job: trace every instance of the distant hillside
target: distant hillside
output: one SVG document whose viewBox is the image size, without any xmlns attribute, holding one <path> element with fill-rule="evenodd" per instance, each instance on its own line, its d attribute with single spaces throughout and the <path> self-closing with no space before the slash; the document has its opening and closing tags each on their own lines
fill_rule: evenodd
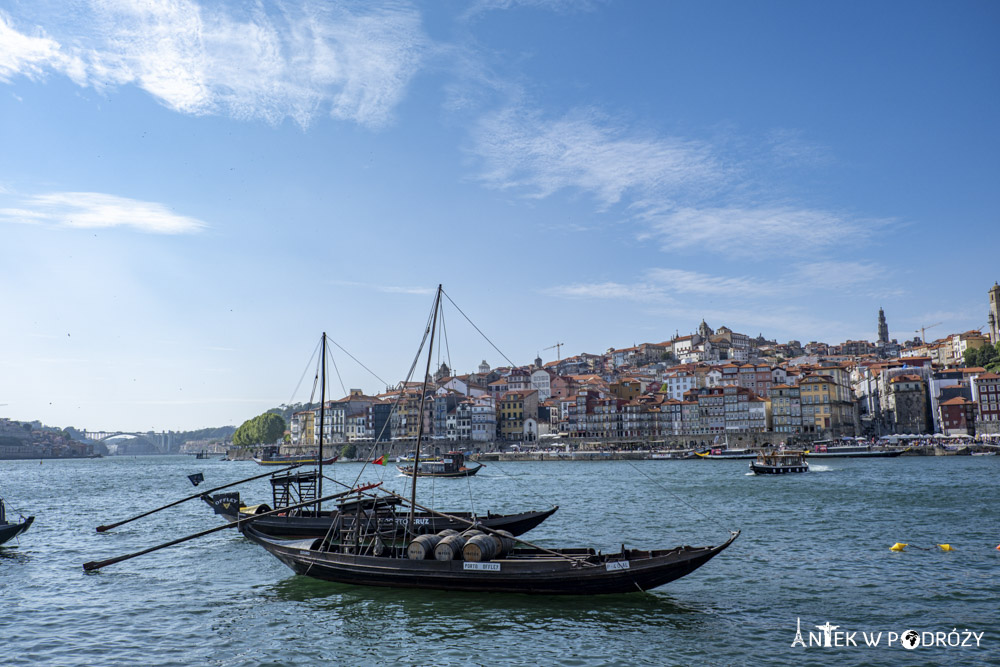
<svg viewBox="0 0 1000 667">
<path fill-rule="evenodd" d="M 221 427 L 207 428 L 191 431 L 177 432 L 173 434 L 173 439 L 178 447 L 188 442 L 205 441 L 223 441 L 230 440 L 237 427 L 233 426 L 223 426 Z"/>
</svg>

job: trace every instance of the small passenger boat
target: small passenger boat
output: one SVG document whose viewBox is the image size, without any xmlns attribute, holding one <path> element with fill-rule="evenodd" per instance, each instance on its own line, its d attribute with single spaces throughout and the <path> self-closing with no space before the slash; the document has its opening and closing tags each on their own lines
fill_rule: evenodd
<svg viewBox="0 0 1000 667">
<path fill-rule="evenodd" d="M 472 468 L 466 467 L 464 453 L 457 451 L 453 451 L 448 453 L 443 457 L 436 459 L 420 459 L 417 463 L 417 476 L 424 477 L 465 477 L 475 475 L 484 465 L 479 464 Z M 414 465 L 396 466 L 404 475 L 413 476 Z"/>
<path fill-rule="evenodd" d="M 758 453 L 756 461 L 751 462 L 749 466 L 752 472 L 757 475 L 769 474 L 805 473 L 809 471 L 809 467 L 804 458 L 804 453 L 798 450 L 762 451 Z"/>
<path fill-rule="evenodd" d="M 284 466 L 300 464 L 303 465 L 316 465 L 320 463 L 319 458 L 315 454 L 309 455 L 296 454 L 290 455 L 278 455 L 279 447 L 275 446 L 264 447 L 264 451 L 261 457 L 253 457 L 253 461 L 259 465 L 264 466 Z M 337 456 L 323 458 L 322 465 L 329 465 L 333 463 L 337 460 Z"/>
<path fill-rule="evenodd" d="M 6 516 L 6 507 L 2 498 L 0 498 L 0 545 L 4 544 L 27 530 L 32 524 L 34 520 L 34 516 L 25 517 L 21 516 L 19 521 L 15 522 L 8 522 Z"/>
</svg>

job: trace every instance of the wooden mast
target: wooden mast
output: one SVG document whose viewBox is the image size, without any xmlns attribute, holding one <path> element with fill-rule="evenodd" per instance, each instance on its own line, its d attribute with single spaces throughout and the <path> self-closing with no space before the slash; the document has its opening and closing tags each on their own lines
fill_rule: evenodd
<svg viewBox="0 0 1000 667">
<path fill-rule="evenodd" d="M 411 535 L 415 535 L 415 503 L 421 441 L 423 433 L 424 421 L 424 406 L 430 369 L 432 353 L 442 286 L 439 284 L 435 297 L 428 353 L 421 395 L 417 438 L 413 468 L 410 509 L 408 521 L 408 530 Z"/>
<path fill-rule="evenodd" d="M 326 367 L 326 334 L 324 330 L 322 334 L 321 355 L 321 401 L 319 427 L 318 454 L 318 478 L 317 499 L 322 499 L 323 467 L 323 435 L 325 408 L 325 389 Z M 322 512 L 322 500 L 317 503 L 316 511 L 318 517 Z"/>
</svg>

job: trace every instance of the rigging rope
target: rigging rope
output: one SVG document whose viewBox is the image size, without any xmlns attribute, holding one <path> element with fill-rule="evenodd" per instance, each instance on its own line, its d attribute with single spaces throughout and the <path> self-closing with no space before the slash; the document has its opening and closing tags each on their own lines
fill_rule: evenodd
<svg viewBox="0 0 1000 667">
<path fill-rule="evenodd" d="M 479 334 L 504 358 L 511 367 L 516 367 L 516 364 L 509 359 L 472 321 L 451 298 L 442 288 L 442 293 L 446 296 L 448 300 Z"/>
<path fill-rule="evenodd" d="M 345 396 L 349 395 L 343 381 L 339 369 L 333 356 L 330 350 L 327 348 L 327 356 L 329 360 L 333 365 L 335 371 Z"/>
<path fill-rule="evenodd" d="M 289 401 L 289 405 L 292 403 L 300 388 L 306 374 L 314 358 L 316 357 L 322 342 L 322 338 L 317 344 L 305 367 L 297 385 L 296 386 Z M 313 391 L 313 397 L 315 393 L 315 387 L 319 372 L 318 373 L 318 365 L 315 378 L 314 376 Z M 309 402 L 312 403 L 312 395 Z"/>
<path fill-rule="evenodd" d="M 654 478 L 643 472 L 640 468 L 636 466 L 629 459 L 621 459 L 635 470 L 645 477 L 680 503 L 691 509 L 721 528 L 726 531 L 732 531 L 714 517 L 707 514 L 695 506 L 689 503 L 666 487 L 661 484 Z"/>
</svg>

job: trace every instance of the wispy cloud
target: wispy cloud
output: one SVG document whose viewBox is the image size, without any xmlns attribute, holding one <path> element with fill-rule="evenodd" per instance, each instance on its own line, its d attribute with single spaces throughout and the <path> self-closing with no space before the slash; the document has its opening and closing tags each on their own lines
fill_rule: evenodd
<svg viewBox="0 0 1000 667">
<path fill-rule="evenodd" d="M 0 81 L 10 81 L 16 74 L 38 80 L 51 72 L 64 74 L 81 86 L 104 88 L 131 84 L 142 88 L 174 111 L 196 115 L 228 115 L 277 123 L 288 117 L 305 127 L 320 113 L 374 127 L 387 123 L 413 75 L 421 68 L 428 46 L 417 10 L 402 3 L 335 5 L 306 3 L 303 7 L 236 3 L 229 7 L 213 3 L 202 5 L 191 0 L 163 0 L 155 3 L 123 0 L 119 2 L 79 2 L 71 5 L 75 12 L 51 11 L 51 16 L 69 15 L 73 20 L 17 29 L 9 14 L 0 13 Z"/>
<path fill-rule="evenodd" d="M 332 284 L 343 286 L 361 288 L 386 293 L 414 295 L 432 295 L 436 292 L 436 287 L 407 286 L 381 285 L 361 282 L 349 281 L 332 281 Z"/>
<path fill-rule="evenodd" d="M 647 283 L 641 283 L 630 285 L 614 282 L 604 282 L 591 284 L 583 283 L 555 286 L 542 289 L 542 293 L 551 296 L 573 299 L 602 299 L 625 300 L 643 303 L 661 303 L 672 300 L 663 289 L 655 285 Z"/>
<path fill-rule="evenodd" d="M 600 300 L 621 299 L 648 304 L 690 304 L 697 300 L 711 297 L 715 304 L 744 304 L 758 302 L 764 303 L 776 296 L 783 297 L 834 293 L 840 295 L 862 294 L 866 296 L 884 295 L 876 288 L 887 281 L 889 273 L 878 264 L 859 262 L 817 261 L 782 267 L 770 274 L 757 276 L 729 276 L 672 268 L 650 268 L 634 283 L 607 282 L 561 285 L 542 289 L 543 294 L 564 298 Z"/>
<path fill-rule="evenodd" d="M 804 255 L 822 249 L 850 243 L 854 244 L 863 243 L 889 224 L 889 220 L 863 219 L 827 211 L 790 206 L 732 206 L 709 208 L 690 207 L 671 209 L 650 207 L 636 215 L 647 225 L 647 230 L 639 234 L 639 238 L 657 240 L 665 250 L 698 246 L 711 248 L 730 255 L 748 255 L 764 253 L 783 255 Z"/>
<path fill-rule="evenodd" d="M 592 196 L 600 210 L 616 208 L 635 227 L 638 240 L 654 240 L 667 252 L 697 247 L 716 253 L 736 256 L 762 253 L 793 257 L 841 246 L 848 240 L 855 243 L 871 240 L 892 222 L 767 198 L 767 184 L 756 182 L 754 159 L 767 166 L 820 164 L 829 159 L 821 147 L 809 144 L 798 132 L 776 130 L 760 143 L 768 154 L 757 157 L 731 150 L 724 143 L 629 130 L 626 122 L 589 109 L 580 109 L 559 117 L 547 117 L 518 103 L 484 116 L 473 130 L 471 151 L 480 162 L 480 180 L 490 187 L 510 191 L 528 198 L 545 198 L 561 191 Z"/>
<path fill-rule="evenodd" d="M 181 234 L 197 232 L 206 227 L 205 223 L 195 218 L 176 214 L 160 203 L 140 201 L 102 193 L 84 192 L 61 192 L 25 197 L 18 201 L 16 207 L 0 208 L 0 223 L 43 224 L 71 228 L 102 228 L 125 227 L 145 232 L 163 234 Z"/>
<path fill-rule="evenodd" d="M 484 117 L 473 132 L 473 150 L 483 161 L 482 181 L 491 187 L 522 190 L 527 196 L 542 198 L 564 189 L 588 193 L 604 207 L 621 202 L 625 196 L 648 196 L 655 192 L 667 198 L 694 188 L 713 187 L 720 183 L 725 168 L 716 161 L 708 147 L 700 142 L 675 138 L 660 138 L 629 134 L 593 110 L 581 110 L 554 120 L 544 118 L 540 114 L 521 108 L 509 108 Z"/>
<path fill-rule="evenodd" d="M 660 288 L 669 292 L 683 293 L 695 295 L 724 295 L 741 297 L 770 295 L 776 293 L 778 287 L 769 281 L 743 277 L 726 277 L 691 271 L 676 269 L 655 268 L 647 271 L 647 278 Z"/>
</svg>

